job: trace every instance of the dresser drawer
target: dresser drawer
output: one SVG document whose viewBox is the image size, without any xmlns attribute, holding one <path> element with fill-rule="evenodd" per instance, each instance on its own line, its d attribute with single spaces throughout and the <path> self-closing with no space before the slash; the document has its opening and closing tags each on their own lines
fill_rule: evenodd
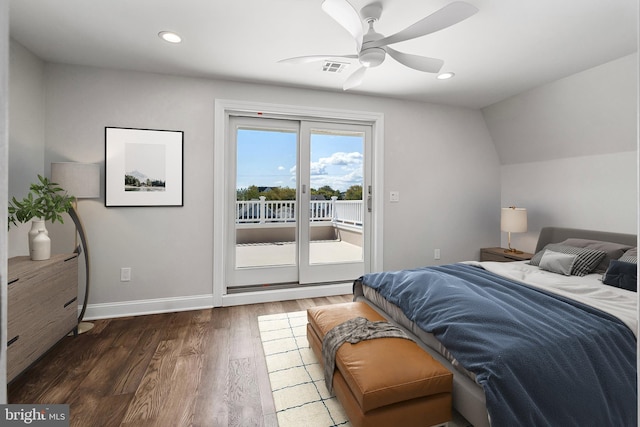
<svg viewBox="0 0 640 427">
<path fill-rule="evenodd" d="M 9 382 L 77 326 L 77 307 L 78 260 L 76 254 L 53 255 L 49 261 L 32 261 L 27 257 L 18 257 L 10 259 L 8 264 L 9 270 L 7 316 L 7 378 Z"/>
</svg>

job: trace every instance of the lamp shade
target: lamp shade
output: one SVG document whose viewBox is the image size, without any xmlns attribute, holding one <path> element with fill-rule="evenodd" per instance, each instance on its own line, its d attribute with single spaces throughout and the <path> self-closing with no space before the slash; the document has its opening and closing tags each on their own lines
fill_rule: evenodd
<svg viewBox="0 0 640 427">
<path fill-rule="evenodd" d="M 51 181 L 56 183 L 66 191 L 69 195 L 74 196 L 79 199 L 84 198 L 96 198 L 100 197 L 100 168 L 99 164 L 91 163 L 63 162 L 51 163 Z"/>
<path fill-rule="evenodd" d="M 515 232 L 515 233 L 527 231 L 527 212 L 525 208 L 508 207 L 501 209 L 501 231 L 506 232 Z"/>
</svg>

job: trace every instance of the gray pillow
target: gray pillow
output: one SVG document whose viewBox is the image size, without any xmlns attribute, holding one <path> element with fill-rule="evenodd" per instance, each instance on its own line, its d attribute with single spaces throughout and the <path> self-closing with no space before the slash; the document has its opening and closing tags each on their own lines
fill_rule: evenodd
<svg viewBox="0 0 640 427">
<path fill-rule="evenodd" d="M 604 273 L 607 269 L 610 261 L 619 259 L 624 253 L 626 251 L 632 248 L 633 246 L 616 243 L 596 240 L 575 238 L 571 238 L 559 243 L 561 245 L 600 250 L 605 252 L 605 256 L 596 267 L 593 272 L 596 273 Z"/>
<path fill-rule="evenodd" d="M 553 251 L 551 250 L 546 250 L 543 254 L 539 266 L 540 268 L 548 271 L 569 276 L 578 257 L 578 255 L 567 254 Z"/>
<path fill-rule="evenodd" d="M 545 250 L 549 249 L 553 251 L 568 254 L 577 255 L 577 258 L 572 268 L 571 275 L 580 276 L 584 276 L 592 272 L 605 256 L 605 251 L 584 248 L 580 248 L 552 243 L 546 245 L 543 249 L 534 255 L 528 264 L 539 266 L 540 262 Z"/>
<path fill-rule="evenodd" d="M 635 247 L 625 252 L 619 259 L 619 261 L 624 262 L 630 263 L 637 264 L 638 257 L 637 252 L 637 247 Z"/>
</svg>

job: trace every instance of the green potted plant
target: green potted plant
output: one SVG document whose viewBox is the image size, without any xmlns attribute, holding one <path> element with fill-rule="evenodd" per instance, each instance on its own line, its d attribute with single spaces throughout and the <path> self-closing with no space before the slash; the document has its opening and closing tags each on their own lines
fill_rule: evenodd
<svg viewBox="0 0 640 427">
<path fill-rule="evenodd" d="M 63 223 L 62 213 L 68 212 L 71 208 L 75 198 L 69 195 L 60 187 L 45 177 L 38 175 L 38 183 L 32 183 L 28 195 L 19 202 L 14 196 L 8 205 L 8 223 L 17 226 L 17 222 L 24 223 L 32 220 L 32 227 L 29 233 L 29 250 L 31 258 L 35 260 L 50 259 L 50 242 L 44 221 Z"/>
</svg>

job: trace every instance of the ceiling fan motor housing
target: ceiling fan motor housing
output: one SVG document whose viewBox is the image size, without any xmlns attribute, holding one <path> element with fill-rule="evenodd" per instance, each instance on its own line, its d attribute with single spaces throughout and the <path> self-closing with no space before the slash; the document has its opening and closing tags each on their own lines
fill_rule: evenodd
<svg viewBox="0 0 640 427">
<path fill-rule="evenodd" d="M 362 65 L 369 68 L 379 66 L 385 60 L 386 54 L 386 50 L 382 47 L 367 47 L 370 43 L 378 40 L 384 37 L 382 34 L 376 32 L 373 27 L 375 20 L 368 20 L 369 28 L 368 32 L 364 35 L 363 40 L 362 48 L 358 55 L 359 60 Z"/>
<path fill-rule="evenodd" d="M 379 66 L 384 60 L 386 56 L 386 52 L 383 48 L 377 47 L 373 47 L 369 48 L 363 48 L 358 56 L 360 63 L 364 66 L 369 68 Z"/>
</svg>

